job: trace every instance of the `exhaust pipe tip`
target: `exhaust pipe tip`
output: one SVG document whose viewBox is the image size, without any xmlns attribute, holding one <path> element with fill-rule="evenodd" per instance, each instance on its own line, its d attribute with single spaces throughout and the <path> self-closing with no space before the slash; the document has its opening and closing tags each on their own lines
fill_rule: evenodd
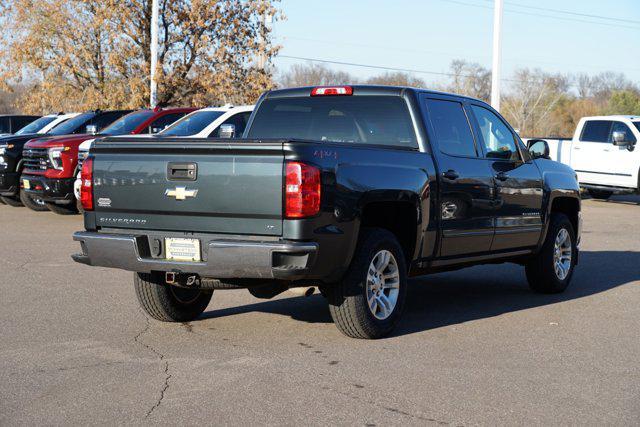
<svg viewBox="0 0 640 427">
<path fill-rule="evenodd" d="M 295 288 L 290 288 L 289 291 L 294 294 L 298 296 L 308 297 L 312 296 L 315 292 L 315 287 L 297 287 Z"/>
</svg>

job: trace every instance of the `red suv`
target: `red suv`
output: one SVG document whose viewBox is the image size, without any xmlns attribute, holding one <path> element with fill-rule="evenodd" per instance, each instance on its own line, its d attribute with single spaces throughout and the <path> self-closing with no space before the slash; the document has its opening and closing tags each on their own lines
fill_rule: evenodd
<svg viewBox="0 0 640 427">
<path fill-rule="evenodd" d="M 101 117 L 94 117 L 86 127 L 86 133 L 75 135 L 68 135 L 51 138 L 39 138 L 31 140 L 25 144 L 23 152 L 24 166 L 20 181 L 21 186 L 32 203 L 24 203 L 28 207 L 35 210 L 50 210 L 59 214 L 73 214 L 78 212 L 74 190 L 74 184 L 78 166 L 78 148 L 83 142 L 101 136 L 156 133 L 185 115 L 195 110 L 194 108 L 176 108 L 158 109 L 148 109 L 131 112 L 103 112 Z"/>
</svg>

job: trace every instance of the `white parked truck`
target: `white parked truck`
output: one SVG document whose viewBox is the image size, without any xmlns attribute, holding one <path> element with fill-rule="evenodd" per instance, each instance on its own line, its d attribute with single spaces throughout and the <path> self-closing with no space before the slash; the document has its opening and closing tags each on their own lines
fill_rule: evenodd
<svg viewBox="0 0 640 427">
<path fill-rule="evenodd" d="M 612 194 L 631 193 L 640 193 L 640 183 L 639 179 L 640 165 L 640 150 L 635 147 L 640 138 L 640 116 L 617 116 L 606 116 L 584 117 L 579 122 L 572 139 L 551 139 L 543 138 L 547 143 L 549 150 L 548 155 L 551 159 L 568 165 L 576 171 L 580 186 L 588 191 L 592 197 L 600 199 L 608 199 Z M 541 138 L 524 138 L 530 147 Z"/>
</svg>

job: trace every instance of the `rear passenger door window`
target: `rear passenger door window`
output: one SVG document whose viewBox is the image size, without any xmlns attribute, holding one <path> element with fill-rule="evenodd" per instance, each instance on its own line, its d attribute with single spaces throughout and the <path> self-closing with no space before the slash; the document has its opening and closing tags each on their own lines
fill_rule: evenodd
<svg viewBox="0 0 640 427">
<path fill-rule="evenodd" d="M 455 156 L 473 157 L 477 157 L 478 154 L 469 121 L 461 103 L 453 101 L 434 99 L 427 99 L 427 106 L 439 148 L 442 153 Z"/>
<path fill-rule="evenodd" d="M 612 125 L 613 123 L 612 121 L 602 120 L 590 120 L 585 123 L 583 130 L 580 137 L 580 142 L 593 142 L 608 143 Z"/>
</svg>

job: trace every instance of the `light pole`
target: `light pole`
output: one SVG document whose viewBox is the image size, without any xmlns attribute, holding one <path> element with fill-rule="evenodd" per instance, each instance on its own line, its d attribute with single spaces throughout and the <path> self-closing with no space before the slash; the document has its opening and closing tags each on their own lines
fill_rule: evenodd
<svg viewBox="0 0 640 427">
<path fill-rule="evenodd" d="M 491 97 L 491 104 L 498 112 L 500 109 L 500 80 L 501 58 L 501 40 L 502 26 L 503 4 L 503 0 L 495 0 L 494 9 L 493 38 L 493 53 L 492 74 Z"/>
<path fill-rule="evenodd" d="M 152 0 L 151 34 L 151 42 L 150 47 L 151 53 L 150 68 L 150 106 L 152 109 L 156 107 L 157 103 L 157 78 L 156 73 L 158 54 L 158 30 L 159 8 L 158 0 Z"/>
</svg>

